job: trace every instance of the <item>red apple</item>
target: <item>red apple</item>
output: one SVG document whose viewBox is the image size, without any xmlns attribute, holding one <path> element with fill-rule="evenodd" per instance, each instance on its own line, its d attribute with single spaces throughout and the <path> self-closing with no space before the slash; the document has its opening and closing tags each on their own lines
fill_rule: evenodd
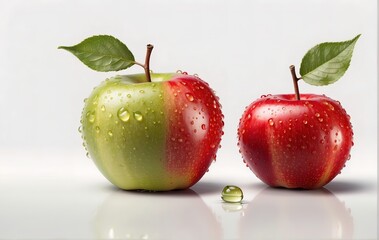
<svg viewBox="0 0 379 240">
<path fill-rule="evenodd" d="M 322 187 L 338 175 L 350 156 L 350 150 L 353 144 L 353 132 L 350 117 L 342 107 L 340 103 L 324 95 L 300 94 L 298 84 L 300 79 L 309 84 L 317 86 L 332 84 L 341 78 L 349 67 L 354 47 L 361 34 L 352 39 L 342 42 L 325 42 L 317 45 L 309 50 L 302 59 L 300 70 L 301 77 L 297 77 L 294 64 L 290 66 L 291 73 L 294 86 L 295 94 L 273 95 L 263 96 L 247 107 L 240 121 L 238 132 L 238 142 L 244 161 L 257 177 L 270 186 L 311 189 Z"/>
<path fill-rule="evenodd" d="M 290 188 L 302 188 L 309 189 L 318 188 L 328 183 L 339 173 L 350 156 L 350 150 L 353 144 L 353 133 L 350 118 L 339 102 L 323 95 L 305 94 L 300 95 L 299 101 L 294 94 L 274 95 L 263 96 L 247 107 L 240 121 L 238 132 L 240 151 L 247 166 L 254 172 L 257 177 L 270 186 L 278 186 Z"/>
</svg>

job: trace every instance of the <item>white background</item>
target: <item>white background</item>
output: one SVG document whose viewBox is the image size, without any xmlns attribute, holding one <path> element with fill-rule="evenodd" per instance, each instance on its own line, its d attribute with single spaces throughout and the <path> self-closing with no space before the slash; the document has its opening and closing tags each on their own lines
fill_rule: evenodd
<svg viewBox="0 0 379 240">
<path fill-rule="evenodd" d="M 323 93 L 332 98 L 340 101 L 350 115 L 355 135 L 351 159 L 339 178 L 350 182 L 362 179 L 376 189 L 367 196 L 376 196 L 377 158 L 377 73 L 378 9 L 376 0 L 302 0 L 212 1 L 170 1 L 166 0 L 152 1 L 101 1 L 97 0 L 77 1 L 49 0 L 11 1 L 0 0 L 0 179 L 4 183 L 0 187 L 11 189 L 10 185 L 4 184 L 5 178 L 11 182 L 26 181 L 22 176 L 65 175 L 67 171 L 79 175 L 81 171 L 98 172 L 90 160 L 86 158 L 78 131 L 80 115 L 84 100 L 101 81 L 116 73 L 100 73 L 90 70 L 69 53 L 56 48 L 61 45 L 73 45 L 92 35 L 110 34 L 123 41 L 141 62 L 144 58 L 146 44 L 151 43 L 155 46 L 151 61 L 151 68 L 156 72 L 174 72 L 180 69 L 199 76 L 210 84 L 220 98 L 225 118 L 224 135 L 216 164 L 212 166 L 208 178 L 215 181 L 222 178 L 221 173 L 229 172 L 231 181 L 239 182 L 238 175 L 249 175 L 248 181 L 259 183 L 253 174 L 246 170 L 238 153 L 236 134 L 239 119 L 247 105 L 264 94 L 293 93 L 293 86 L 288 66 L 294 64 L 299 70 L 301 59 L 308 49 L 321 42 L 349 40 L 358 34 L 362 34 L 356 45 L 350 68 L 340 81 L 325 87 L 313 87 L 300 82 L 300 91 L 304 93 Z M 370 215 L 371 225 L 362 224 L 355 236 L 372 237 L 375 232 L 376 216 Z M 367 210 L 356 219 L 368 218 L 363 214 L 376 212 L 376 202 L 371 210 Z M 124 74 L 142 72 L 137 66 L 122 72 Z M 95 179 L 108 184 L 101 176 L 96 175 Z M 228 166 L 236 172 L 225 171 L 224 166 Z M 13 236 L 4 234 L 0 238 Z M 208 196 L 200 196 L 206 200 Z"/>
</svg>

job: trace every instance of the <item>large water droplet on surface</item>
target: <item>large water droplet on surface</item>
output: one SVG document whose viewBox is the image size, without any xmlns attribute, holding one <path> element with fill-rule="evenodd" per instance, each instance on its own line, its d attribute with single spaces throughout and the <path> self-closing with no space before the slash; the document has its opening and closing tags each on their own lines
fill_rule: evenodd
<svg viewBox="0 0 379 240">
<path fill-rule="evenodd" d="M 143 120 L 143 116 L 141 112 L 137 111 L 138 112 L 134 112 L 134 118 L 138 121 L 142 121 Z"/>
<path fill-rule="evenodd" d="M 130 118 L 130 113 L 123 107 L 119 109 L 117 113 L 118 118 L 123 122 L 128 122 Z"/>
<path fill-rule="evenodd" d="M 231 185 L 227 185 L 229 186 L 225 186 L 223 190 L 222 189 L 221 197 L 225 202 L 232 203 L 239 203 L 242 201 L 243 197 L 243 193 L 241 189 L 239 187 Z"/>
</svg>

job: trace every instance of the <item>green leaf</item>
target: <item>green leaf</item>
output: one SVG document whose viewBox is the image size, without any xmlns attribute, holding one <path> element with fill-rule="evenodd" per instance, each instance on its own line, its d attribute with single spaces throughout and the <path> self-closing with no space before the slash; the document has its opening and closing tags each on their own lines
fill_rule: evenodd
<svg viewBox="0 0 379 240">
<path fill-rule="evenodd" d="M 127 46 L 113 36 L 103 35 L 99 35 L 90 37 L 78 44 L 73 46 L 61 46 L 57 48 L 63 49 L 68 51 L 75 55 L 79 60 L 92 69 L 98 71 L 104 72 L 113 71 L 117 71 L 128 68 L 134 64 L 134 56 L 127 47 Z"/>
<path fill-rule="evenodd" d="M 348 41 L 340 42 L 327 42 L 319 44 L 314 47 L 307 52 L 303 58 L 301 64 L 300 70 L 300 74 L 303 80 L 309 84 L 319 86 L 323 85 L 327 85 L 335 82 L 342 77 L 348 68 L 349 67 L 354 47 L 357 41 L 360 36 L 360 34 L 354 38 Z"/>
</svg>

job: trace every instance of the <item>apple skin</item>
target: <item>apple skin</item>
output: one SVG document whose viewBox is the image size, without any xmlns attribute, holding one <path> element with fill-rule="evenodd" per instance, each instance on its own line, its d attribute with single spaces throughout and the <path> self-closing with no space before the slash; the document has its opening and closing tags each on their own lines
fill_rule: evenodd
<svg viewBox="0 0 379 240">
<path fill-rule="evenodd" d="M 219 101 L 206 82 L 197 77 L 185 74 L 173 73 L 159 74 L 151 73 L 152 82 L 146 82 L 145 74 L 118 76 L 108 79 L 95 88 L 85 103 L 81 119 L 84 144 L 89 156 L 107 179 L 119 188 L 127 190 L 140 190 L 163 191 L 188 188 L 197 182 L 205 173 L 216 156 L 222 134 L 223 118 Z"/>
<path fill-rule="evenodd" d="M 350 151 L 353 144 L 353 133 L 350 118 L 339 102 L 323 95 L 301 94 L 300 100 L 296 100 L 295 94 L 273 95 L 263 96 L 247 107 L 240 121 L 238 131 L 238 144 L 245 164 L 253 171 L 257 177 L 270 186 L 278 187 L 312 189 L 319 188 L 331 181 L 341 170 L 350 156 Z"/>
</svg>

